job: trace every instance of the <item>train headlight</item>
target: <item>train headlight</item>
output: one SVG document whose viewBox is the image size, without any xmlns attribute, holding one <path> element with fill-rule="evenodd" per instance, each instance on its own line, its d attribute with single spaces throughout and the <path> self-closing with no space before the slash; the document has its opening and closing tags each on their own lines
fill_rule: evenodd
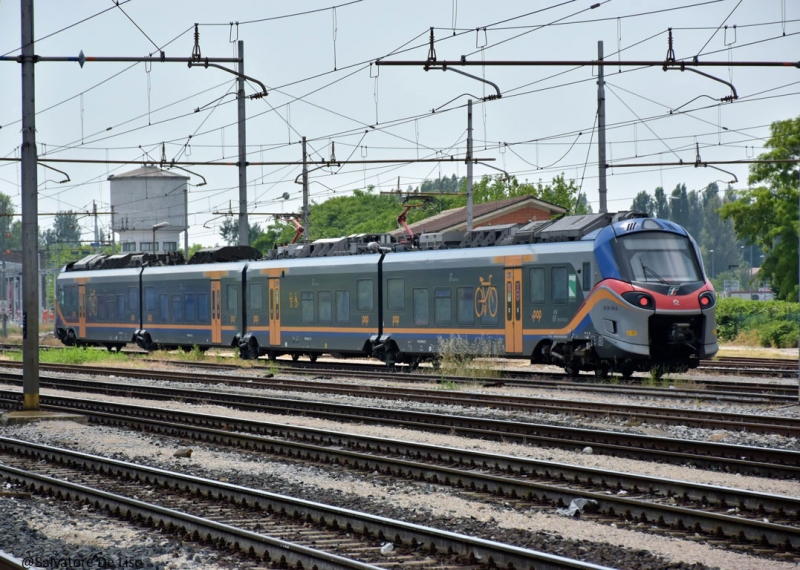
<svg viewBox="0 0 800 570">
<path fill-rule="evenodd" d="M 701 308 L 706 309 L 710 308 L 714 306 L 716 301 L 715 296 L 712 292 L 706 291 L 699 295 L 699 301 Z"/>
<path fill-rule="evenodd" d="M 649 309 L 655 309 L 655 304 L 654 299 L 649 295 L 645 293 L 635 292 L 622 293 L 623 300 L 624 299 L 631 304 L 640 308 Z"/>
</svg>

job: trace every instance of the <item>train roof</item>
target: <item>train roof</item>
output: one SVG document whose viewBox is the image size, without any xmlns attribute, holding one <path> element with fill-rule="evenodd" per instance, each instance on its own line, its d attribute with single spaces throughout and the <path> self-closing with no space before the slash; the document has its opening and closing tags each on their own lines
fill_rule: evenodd
<svg viewBox="0 0 800 570">
<path fill-rule="evenodd" d="M 558 243 L 593 240 L 602 234 L 620 235 L 625 232 L 658 229 L 686 234 L 683 228 L 665 220 L 654 220 L 641 213 L 627 212 L 564 216 L 551 220 L 537 220 L 522 224 L 508 224 L 479 227 L 469 232 L 459 231 L 439 232 L 398 238 L 389 234 L 357 234 L 340 238 L 327 238 L 308 243 L 291 244 L 273 249 L 264 260 L 307 259 L 385 253 L 438 250 L 455 250 L 528 244 Z M 162 267 L 178 265 L 188 265 L 180 252 L 167 252 L 162 254 L 140 253 L 129 253 L 111 256 L 93 255 L 67 265 L 64 271 L 78 271 L 140 267 Z M 188 264 L 201 266 L 260 260 L 261 254 L 250 246 L 228 246 L 201 250 L 192 257 Z"/>
</svg>

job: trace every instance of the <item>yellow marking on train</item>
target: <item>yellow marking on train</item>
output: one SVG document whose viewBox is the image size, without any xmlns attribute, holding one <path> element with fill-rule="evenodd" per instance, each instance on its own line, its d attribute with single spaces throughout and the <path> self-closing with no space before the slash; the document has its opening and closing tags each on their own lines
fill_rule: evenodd
<svg viewBox="0 0 800 570">
<path fill-rule="evenodd" d="M 230 272 L 228 271 L 210 271 L 208 272 L 204 272 L 203 276 L 213 279 L 219 279 L 223 277 L 227 277 L 228 276 Z"/>
<path fill-rule="evenodd" d="M 635 330 L 627 330 L 626 332 L 627 336 L 631 337 L 635 337 L 638 336 L 638 332 Z"/>
</svg>

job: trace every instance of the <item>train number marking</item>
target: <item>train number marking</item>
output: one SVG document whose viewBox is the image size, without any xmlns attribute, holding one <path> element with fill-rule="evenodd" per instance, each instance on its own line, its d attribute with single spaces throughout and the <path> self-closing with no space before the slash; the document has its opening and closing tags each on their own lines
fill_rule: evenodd
<svg viewBox="0 0 800 570">
<path fill-rule="evenodd" d="M 288 298 L 289 296 L 289 307 L 292 308 L 298 308 L 299 306 L 299 299 L 297 293 L 292 293 L 290 292 Z"/>
<path fill-rule="evenodd" d="M 479 276 L 480 285 L 475 294 L 474 305 L 475 313 L 478 318 L 482 317 L 488 313 L 492 318 L 496 317 L 499 303 L 497 289 L 491 283 L 492 276 L 491 273 L 486 281 Z"/>
<path fill-rule="evenodd" d="M 148 314 L 147 318 L 147 322 L 152 324 L 153 318 L 152 314 Z"/>
<path fill-rule="evenodd" d="M 369 315 L 362 315 L 361 322 L 362 326 L 368 326 L 369 322 Z"/>
<path fill-rule="evenodd" d="M 259 317 L 258 315 L 254 315 L 253 318 L 253 323 L 254 325 L 258 325 L 259 323 Z"/>
<path fill-rule="evenodd" d="M 400 316 L 398 315 L 393 315 L 392 318 L 392 325 L 394 326 L 399 325 L 400 320 Z"/>
<path fill-rule="evenodd" d="M 532 312 L 531 318 L 534 322 L 541 321 L 542 319 L 543 313 L 541 309 L 537 309 Z"/>
</svg>

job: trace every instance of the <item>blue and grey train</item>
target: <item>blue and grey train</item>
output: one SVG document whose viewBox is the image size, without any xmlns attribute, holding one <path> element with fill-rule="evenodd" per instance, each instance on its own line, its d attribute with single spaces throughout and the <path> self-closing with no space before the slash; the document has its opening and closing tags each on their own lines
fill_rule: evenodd
<svg viewBox="0 0 800 570">
<path fill-rule="evenodd" d="M 56 335 L 67 345 L 101 345 L 113 350 L 134 342 L 144 349 L 234 347 L 244 359 L 282 356 L 317 358 L 324 353 L 339 357 L 375 357 L 390 365 L 436 361 L 446 343 L 458 340 L 459 351 L 559 365 L 575 377 L 582 371 L 628 375 L 658 366 L 664 369 L 691 368 L 717 352 L 714 290 L 706 276 L 697 244 L 681 226 L 626 211 L 618 214 L 592 214 L 523 224 L 486 227 L 467 232 L 425 234 L 404 242 L 388 235 L 362 235 L 277 248 L 264 260 L 251 247 L 202 251 L 189 262 L 150 254 L 91 257 L 66 266 L 57 279 Z"/>
</svg>

